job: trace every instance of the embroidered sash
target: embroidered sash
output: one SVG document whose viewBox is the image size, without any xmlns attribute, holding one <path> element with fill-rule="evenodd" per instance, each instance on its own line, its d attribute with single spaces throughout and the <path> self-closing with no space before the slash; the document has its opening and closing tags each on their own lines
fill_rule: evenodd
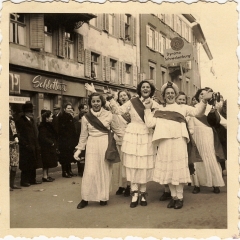
<svg viewBox="0 0 240 240">
<path fill-rule="evenodd" d="M 125 113 L 121 115 L 123 118 L 127 123 L 127 124 L 131 122 L 131 117 L 129 113 Z"/>
<path fill-rule="evenodd" d="M 133 98 L 130 100 L 134 108 L 142 120 L 144 122 L 145 122 L 144 119 L 144 112 L 145 108 L 143 104 L 139 98 L 137 97 L 135 98 Z"/>
</svg>

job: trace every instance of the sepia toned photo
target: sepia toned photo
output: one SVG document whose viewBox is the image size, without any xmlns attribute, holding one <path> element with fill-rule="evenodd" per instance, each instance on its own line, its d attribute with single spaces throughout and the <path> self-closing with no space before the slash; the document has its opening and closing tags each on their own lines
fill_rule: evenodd
<svg viewBox="0 0 240 240">
<path fill-rule="evenodd" d="M 1 154 L 6 169 L 3 190 L 6 197 L 0 201 L 7 204 L 9 211 L 3 213 L 7 220 L 5 230 L 8 235 L 32 237 L 42 235 L 49 237 L 73 235 L 77 237 L 124 237 L 128 236 L 147 237 L 191 237 L 202 238 L 214 236 L 225 237 L 237 237 L 238 194 L 237 119 L 237 20 L 236 3 L 226 3 L 225 7 L 214 3 L 178 4 L 148 4 L 130 3 L 106 3 L 102 5 L 77 3 L 36 3 L 11 4 L 7 1 L 3 9 L 2 26 L 4 26 L 2 47 L 3 75 L 1 82 L 1 104 L 4 108 L 2 119 Z M 68 11 L 64 10 L 69 5 Z"/>
</svg>

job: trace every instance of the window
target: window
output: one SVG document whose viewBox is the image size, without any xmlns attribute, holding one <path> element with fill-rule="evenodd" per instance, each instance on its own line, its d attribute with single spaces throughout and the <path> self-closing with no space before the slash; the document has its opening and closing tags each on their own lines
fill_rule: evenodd
<svg viewBox="0 0 240 240">
<path fill-rule="evenodd" d="M 26 27 L 24 14 L 20 14 L 14 13 L 12 14 L 10 14 L 10 42 L 16 43 L 20 45 L 26 45 Z"/>
<path fill-rule="evenodd" d="M 162 37 L 162 50 L 163 52 L 166 48 L 166 39 L 163 35 Z"/>
<path fill-rule="evenodd" d="M 153 49 L 154 49 L 154 42 L 155 36 L 154 32 L 156 32 L 154 30 L 150 28 L 149 35 L 149 47 Z"/>
<path fill-rule="evenodd" d="M 73 33 L 65 32 L 65 58 L 72 59 L 74 58 L 74 46 L 73 42 L 74 36 L 73 38 Z"/>
<path fill-rule="evenodd" d="M 155 84 L 156 82 L 156 64 L 155 64 L 151 62 L 149 62 L 149 79 L 153 80 L 154 82 Z"/>
<path fill-rule="evenodd" d="M 117 61 L 112 59 L 110 59 L 110 79 L 112 82 L 116 82 L 117 78 Z"/>
<path fill-rule="evenodd" d="M 91 78 L 99 78 L 99 65 L 100 57 L 99 55 L 95 53 L 91 53 Z"/>
<path fill-rule="evenodd" d="M 50 25 L 46 23 L 44 25 L 44 34 L 45 44 L 44 46 L 45 52 L 52 53 L 52 30 L 51 25 Z"/>
<path fill-rule="evenodd" d="M 131 19 L 131 15 L 125 14 L 125 20 L 124 18 L 125 26 L 125 40 L 131 41 L 129 40 L 131 40 L 130 35 L 130 29 Z"/>
<path fill-rule="evenodd" d="M 149 26 L 148 24 L 146 27 L 147 34 L 146 32 L 147 41 L 146 39 L 147 43 L 146 45 L 151 49 L 155 51 L 159 51 L 159 34 L 154 28 Z"/>
<path fill-rule="evenodd" d="M 131 81 L 131 67 L 133 67 L 129 64 L 125 64 L 125 84 L 126 84 L 130 85 Z"/>
</svg>

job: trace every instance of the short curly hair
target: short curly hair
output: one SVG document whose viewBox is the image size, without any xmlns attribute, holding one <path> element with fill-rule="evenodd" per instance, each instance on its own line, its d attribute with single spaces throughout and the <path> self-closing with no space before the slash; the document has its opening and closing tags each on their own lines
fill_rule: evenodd
<svg viewBox="0 0 240 240">
<path fill-rule="evenodd" d="M 150 96 L 151 98 L 154 94 L 156 89 L 154 85 L 147 80 L 144 80 L 140 82 L 137 86 L 137 90 L 136 90 L 139 97 L 141 97 L 141 88 L 144 83 L 148 83 L 150 85 L 151 91 Z"/>
<path fill-rule="evenodd" d="M 119 97 L 120 93 L 125 92 L 127 95 L 130 101 L 131 97 L 131 95 L 128 91 L 124 90 L 120 90 L 118 93 L 118 97 L 117 101 L 121 106 L 120 100 L 119 102 Z"/>
<path fill-rule="evenodd" d="M 210 89 L 212 92 L 213 90 L 211 88 L 207 87 L 203 88 L 202 88 L 197 91 L 194 97 L 195 97 L 195 98 L 199 103 L 199 97 L 202 91 L 208 91 Z"/>
<path fill-rule="evenodd" d="M 102 107 L 105 107 L 106 102 L 105 98 L 99 93 L 95 92 L 91 94 L 88 99 L 88 104 L 91 109 L 92 107 L 91 102 L 93 97 L 95 96 L 99 96 L 102 103 Z"/>
</svg>

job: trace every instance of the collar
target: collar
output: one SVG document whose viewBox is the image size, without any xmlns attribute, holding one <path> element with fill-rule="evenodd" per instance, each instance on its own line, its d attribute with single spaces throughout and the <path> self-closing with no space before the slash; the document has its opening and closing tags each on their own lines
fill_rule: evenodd
<svg viewBox="0 0 240 240">
<path fill-rule="evenodd" d="M 103 109 L 102 106 L 99 112 L 94 112 L 92 109 L 92 107 L 90 110 L 94 116 L 99 117 L 101 114 Z"/>
<path fill-rule="evenodd" d="M 144 101 L 150 99 L 150 97 L 149 97 L 145 99 L 141 96 L 140 98 L 141 102 L 145 103 L 144 102 Z"/>
</svg>

